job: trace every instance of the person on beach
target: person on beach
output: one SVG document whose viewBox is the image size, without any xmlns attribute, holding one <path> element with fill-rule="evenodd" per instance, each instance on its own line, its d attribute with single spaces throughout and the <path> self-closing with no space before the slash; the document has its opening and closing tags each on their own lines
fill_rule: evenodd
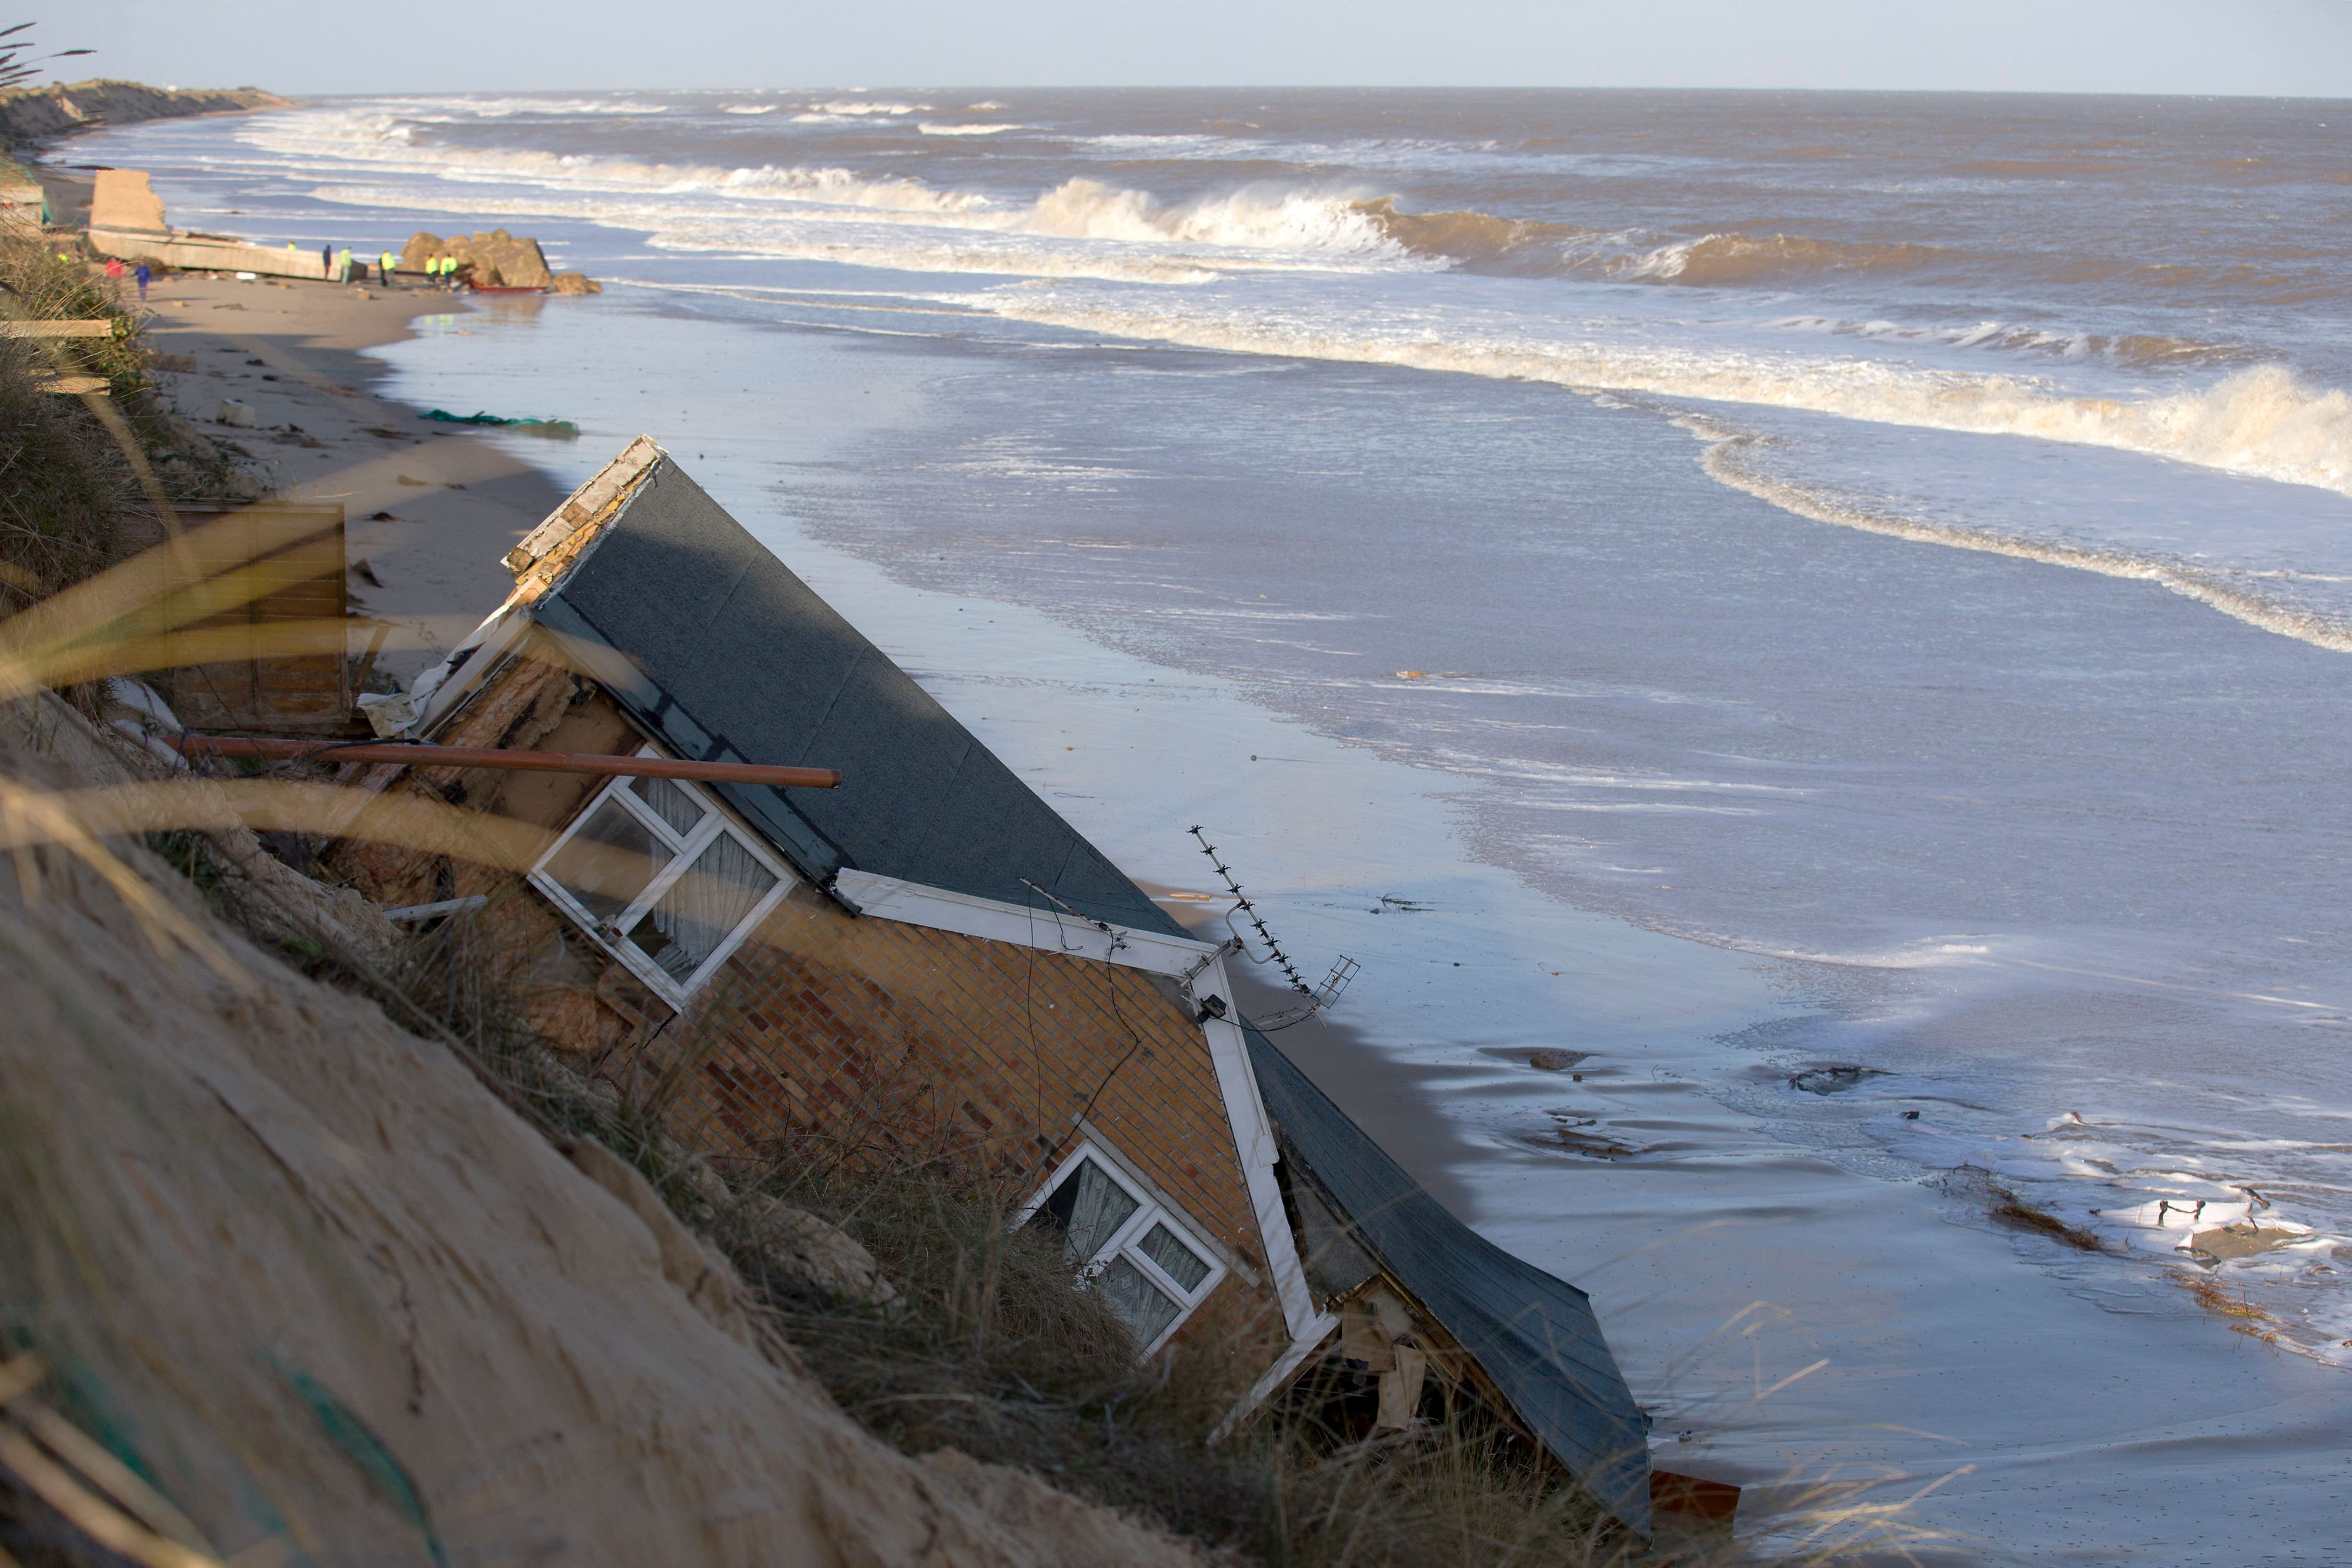
<svg viewBox="0 0 2352 1568">
<path fill-rule="evenodd" d="M 352 253 L 347 246 L 338 253 L 336 266 L 337 280 L 341 283 L 348 284 L 352 280 Z"/>
<path fill-rule="evenodd" d="M 142 304 L 147 301 L 149 287 L 152 276 L 152 269 L 146 262 L 142 261 L 135 267 L 134 276 L 140 298 Z"/>
<path fill-rule="evenodd" d="M 119 283 L 126 271 L 120 258 L 110 257 L 104 267 L 105 275 L 109 279 Z"/>
<path fill-rule="evenodd" d="M 322 278 L 331 279 L 333 273 L 333 257 L 331 246 L 322 246 L 321 252 Z"/>
<path fill-rule="evenodd" d="M 380 278 L 383 287 L 389 289 L 395 287 L 396 260 L 394 255 L 387 250 L 379 256 Z"/>
</svg>

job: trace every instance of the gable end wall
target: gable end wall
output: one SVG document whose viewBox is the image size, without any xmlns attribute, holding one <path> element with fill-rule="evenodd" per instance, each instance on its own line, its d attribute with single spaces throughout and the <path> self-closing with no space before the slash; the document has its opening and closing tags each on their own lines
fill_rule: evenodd
<svg viewBox="0 0 2352 1568">
<path fill-rule="evenodd" d="M 1185 1209 L 1185 1217 L 1248 1270 L 1231 1274 L 1179 1337 L 1263 1326 L 1277 1340 L 1282 1319 L 1207 1044 L 1172 988 L 1145 971 L 856 914 L 803 880 L 676 1018 L 518 874 L 360 844 L 338 857 L 342 873 L 387 904 L 486 891 L 546 987 L 534 1010 L 560 1045 L 602 1061 L 604 1077 L 651 1082 L 680 1067 L 671 1121 L 697 1146 L 716 1155 L 753 1155 L 804 1140 L 922 1150 L 950 1147 L 972 1165 L 1026 1188 L 1080 1140 L 1080 1118 Z M 636 730 L 602 689 L 525 653 L 499 668 L 433 738 L 447 744 L 619 751 L 636 744 Z M 601 780 L 487 769 L 411 769 L 391 784 L 559 830 L 575 815 Z"/>
</svg>

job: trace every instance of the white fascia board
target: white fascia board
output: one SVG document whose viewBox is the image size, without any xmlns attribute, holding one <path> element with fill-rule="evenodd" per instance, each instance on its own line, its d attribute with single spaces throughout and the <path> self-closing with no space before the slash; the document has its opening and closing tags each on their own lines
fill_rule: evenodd
<svg viewBox="0 0 2352 1568">
<path fill-rule="evenodd" d="M 835 878 L 834 892 L 859 914 L 1182 978 L 1196 972 L 1218 950 L 1213 945 L 1182 937 L 1111 926 L 1108 935 L 1100 926 L 1055 908 L 1033 908 L 929 886 L 856 870 L 843 870 Z"/>
<path fill-rule="evenodd" d="M 510 598 L 446 656 L 441 663 L 421 674 L 410 691 L 417 703 L 416 716 L 406 731 L 411 736 L 429 735 L 478 688 L 532 623 L 527 610 Z"/>
<path fill-rule="evenodd" d="M 1329 1341 L 1341 1326 L 1339 1317 L 1319 1313 L 1305 1331 L 1297 1334 L 1274 1364 L 1254 1384 L 1248 1393 L 1227 1412 L 1207 1440 L 1212 1447 L 1223 1441 L 1297 1374 L 1303 1363 Z"/>
<path fill-rule="evenodd" d="M 1278 1149 L 1239 1026 L 1229 1019 L 1211 1019 L 1202 1024 L 1226 1109 L 1253 1208 L 1287 1329 L 1295 1343 L 1314 1331 L 1318 1317 L 1305 1274 L 1300 1251 L 1289 1225 L 1275 1168 Z M 1233 996 L 1221 953 L 1193 982 L 1194 996 L 1217 995 L 1230 1003 Z"/>
<path fill-rule="evenodd" d="M 1113 926 L 1109 932 L 1056 909 L 1039 910 L 846 869 L 835 877 L 835 893 L 861 915 L 1128 967 L 1187 980 L 1195 998 L 1216 995 L 1231 1006 L 1234 994 L 1223 966 L 1223 947 L 1196 940 Z M 1317 1331 L 1318 1319 L 1274 1169 L 1278 1151 L 1239 1027 L 1228 1019 L 1209 1019 L 1199 1025 L 1207 1044 L 1244 1181 L 1288 1333 L 1295 1341 Z"/>
</svg>

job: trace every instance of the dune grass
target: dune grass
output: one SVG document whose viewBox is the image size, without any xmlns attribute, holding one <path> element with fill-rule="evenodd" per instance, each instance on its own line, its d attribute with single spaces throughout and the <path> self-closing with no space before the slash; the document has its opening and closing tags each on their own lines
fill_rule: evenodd
<svg viewBox="0 0 2352 1568">
<path fill-rule="evenodd" d="M 204 497 L 256 495 L 261 487 L 236 462 L 236 454 L 206 440 L 170 409 L 157 384 L 167 360 L 154 350 L 135 310 L 124 308 L 104 277 L 94 277 L 78 246 L 52 237 L 0 229 L 0 320 L 107 320 L 113 328 L 109 337 L 66 339 L 0 337 L 0 612 L 13 611 L 87 578 L 117 559 L 127 545 L 153 536 L 169 504 Z M 105 393 L 69 395 L 42 390 L 42 382 L 58 375 L 99 376 L 108 383 Z"/>
</svg>

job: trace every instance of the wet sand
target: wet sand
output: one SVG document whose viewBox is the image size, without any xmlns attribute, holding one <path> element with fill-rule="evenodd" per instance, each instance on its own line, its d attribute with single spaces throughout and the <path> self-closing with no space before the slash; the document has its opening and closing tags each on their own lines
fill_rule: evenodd
<svg viewBox="0 0 2352 1568">
<path fill-rule="evenodd" d="M 425 421 L 418 410 L 374 395 L 388 371 L 362 351 L 411 336 L 417 317 L 467 311 L 467 303 L 437 291 L 267 280 L 241 282 L 186 275 L 156 279 L 147 301 L 152 340 L 173 361 L 163 380 L 171 402 L 212 438 L 250 453 L 265 480 L 289 499 L 341 502 L 346 513 L 354 608 L 400 628 L 380 663 L 405 681 L 501 602 L 512 584 L 499 559 L 562 499 L 564 490 L 549 475 L 510 455 L 477 430 Z M 226 398 L 254 409 L 255 427 L 238 430 L 215 422 Z"/>
<path fill-rule="evenodd" d="M 1482 1068 L 1404 1060 L 1384 1053 L 1371 1040 L 1325 1013 L 1277 1030 L 1272 1038 L 1278 1048 L 1437 1200 L 1465 1222 L 1476 1218 L 1475 1198 L 1457 1171 L 1473 1164 L 1480 1153 L 1454 1121 L 1430 1114 L 1430 1105 L 1487 1074 Z M 1225 967 L 1244 1019 L 1274 1019 L 1299 1006 L 1299 997 L 1236 959 Z M 1229 900 L 1168 899 L 1168 890 L 1145 882 L 1144 886 L 1181 925 L 1202 941 L 1223 941 L 1228 934 L 1224 917 Z"/>
</svg>

